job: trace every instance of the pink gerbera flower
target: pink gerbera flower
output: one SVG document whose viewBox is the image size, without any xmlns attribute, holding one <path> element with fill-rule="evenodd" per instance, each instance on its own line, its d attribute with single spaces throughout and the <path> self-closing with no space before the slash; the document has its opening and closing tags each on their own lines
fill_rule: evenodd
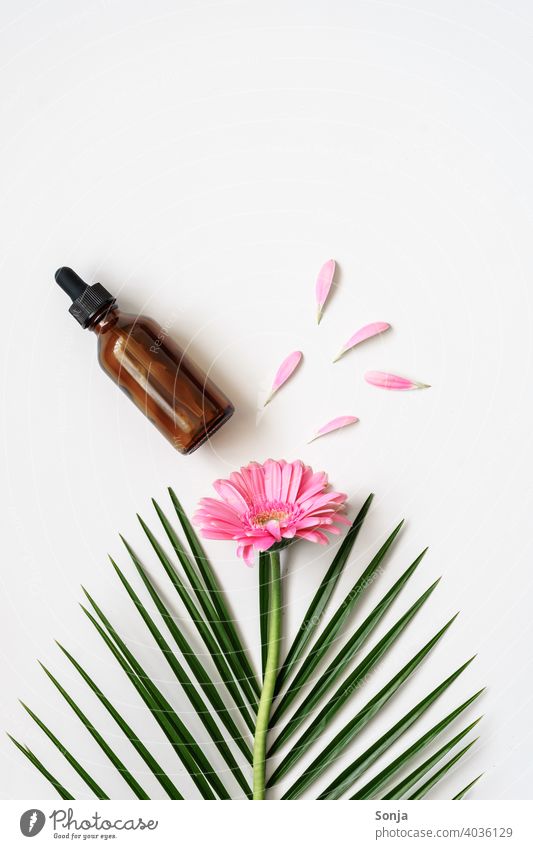
<svg viewBox="0 0 533 849">
<path fill-rule="evenodd" d="M 296 537 L 327 545 L 328 539 L 323 531 L 340 534 L 337 524 L 349 524 L 343 512 L 347 495 L 329 489 L 327 475 L 323 472 L 315 472 L 301 461 L 290 462 L 269 460 L 262 464 L 253 462 L 230 475 L 229 479 L 215 480 L 214 487 L 221 500 L 203 497 L 194 518 L 204 537 L 211 539 L 234 540 L 238 543 L 237 552 L 251 566 L 254 551 L 265 551 L 274 547 L 280 548 Z"/>
</svg>

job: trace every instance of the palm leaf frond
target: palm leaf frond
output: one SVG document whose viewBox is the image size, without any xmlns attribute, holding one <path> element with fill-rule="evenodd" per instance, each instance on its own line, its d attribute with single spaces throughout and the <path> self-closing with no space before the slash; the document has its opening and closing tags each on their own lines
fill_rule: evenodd
<svg viewBox="0 0 533 849">
<path fill-rule="evenodd" d="M 282 762 L 270 780 L 270 786 L 279 781 L 294 764 L 329 726 L 333 718 L 367 678 L 384 654 L 394 643 L 434 590 L 436 583 L 429 588 L 395 624 L 341 685 Z M 365 726 L 374 715 L 407 679 L 417 666 L 445 632 L 446 626 L 368 703 L 350 723 L 349 740 Z"/>
<path fill-rule="evenodd" d="M 149 577 L 146 571 L 136 556 L 132 555 L 134 564 L 148 592 L 182 655 L 190 668 L 197 682 L 214 708 L 217 715 L 225 726 L 229 733 L 231 738 L 243 754 L 248 762 L 252 763 L 251 749 L 232 717 L 212 680 L 180 629 L 176 623 L 176 619 L 171 613 Z"/>
<path fill-rule="evenodd" d="M 373 763 L 423 715 L 429 708 L 448 688 L 473 660 L 472 657 L 456 670 L 418 703 L 370 747 L 341 773 L 326 789 L 318 798 L 323 799 L 336 799 L 349 789 L 356 779 Z"/>
<path fill-rule="evenodd" d="M 147 765 L 168 795 L 170 799 L 183 799 L 182 795 L 144 744 L 118 711 L 77 661 L 61 644 L 57 642 L 58 646 L 81 676 L 85 682 L 110 714 L 126 737 Z"/>
<path fill-rule="evenodd" d="M 402 770 L 419 752 L 425 750 L 428 746 L 442 731 L 448 725 L 481 694 L 477 693 L 455 711 L 421 737 L 375 777 L 350 798 L 355 799 L 372 798 L 384 788 L 398 772 Z M 478 717 L 419 766 L 383 797 L 387 799 L 399 799 L 443 757 L 475 727 L 482 717 Z"/>
<path fill-rule="evenodd" d="M 357 653 L 377 626 L 393 602 L 405 585 L 425 555 L 427 549 L 422 552 L 381 600 L 364 621 L 355 631 L 346 644 L 331 662 L 308 695 L 279 734 L 270 749 L 270 756 L 279 750 L 282 746 L 304 721 L 337 679 L 341 676 Z M 430 590 L 436 587 L 436 582 Z"/>
<path fill-rule="evenodd" d="M 96 603 L 85 590 L 88 599 L 107 630 L 106 632 L 87 609 L 82 606 L 83 610 L 115 657 L 159 725 L 204 799 L 214 799 L 215 795 L 207 779 L 213 770 L 208 767 L 208 775 L 204 776 L 203 765 L 205 760 L 203 754 L 172 707 L 129 650 Z"/>
<path fill-rule="evenodd" d="M 240 664 L 258 697 L 261 690 L 259 685 L 230 612 L 223 593 L 219 585 L 215 574 L 196 534 L 173 489 L 169 487 L 169 493 L 176 513 L 202 578 L 215 608 L 224 631 L 228 635 Z"/>
<path fill-rule="evenodd" d="M 25 703 L 21 701 L 21 705 L 28 714 L 35 722 L 70 764 L 97 798 L 101 800 L 108 800 L 110 798 L 100 786 L 90 775 L 85 769 L 71 754 L 53 733 L 45 724 Z"/>
<path fill-rule="evenodd" d="M 435 581 L 403 611 L 369 649 L 364 648 L 398 599 L 427 552 L 423 550 L 358 623 L 350 624 L 362 597 L 370 591 L 395 543 L 403 523 L 398 524 L 361 573 L 350 578 L 351 589 L 328 621 L 325 614 L 341 575 L 350 569 L 350 555 L 373 499 L 367 497 L 324 574 L 283 661 L 274 686 L 275 667 L 269 662 L 263 693 L 277 694 L 269 724 L 270 706 L 261 720 L 265 736 L 270 726 L 268 757 L 288 748 L 267 783 L 269 789 L 285 778 L 292 782 L 282 799 L 299 799 L 316 785 L 319 799 L 338 799 L 351 792 L 351 799 L 422 799 L 465 759 L 475 741 L 464 740 L 480 719 L 472 720 L 443 743 L 441 736 L 482 695 L 480 689 L 424 732 L 392 759 L 389 750 L 457 680 L 473 659 L 468 660 L 431 690 L 372 743 L 361 746 L 362 732 L 419 670 L 455 620 L 451 618 L 356 712 L 326 744 L 318 742 L 386 656 L 394 652 L 419 611 L 430 601 L 439 581 Z M 109 558 L 121 585 L 179 687 L 168 699 L 136 651 L 132 650 L 91 595 L 83 589 L 90 606 L 80 606 L 140 700 L 147 715 L 161 731 L 172 756 L 191 779 L 201 799 L 251 798 L 250 786 L 252 759 L 250 732 L 255 732 L 260 685 L 215 573 L 174 491 L 168 490 L 179 525 L 179 533 L 156 500 L 152 503 L 172 551 L 168 554 L 144 520 L 139 517 L 143 533 L 163 570 L 162 577 L 176 593 L 187 615 L 177 614 L 153 575 L 126 539 L 122 538 L 134 577 L 140 578 L 138 590 L 116 560 Z M 58 642 L 59 648 L 112 720 L 169 799 L 184 799 L 173 779 L 79 661 Z M 149 799 L 146 790 L 61 683 L 43 666 L 45 673 L 136 798 Z M 259 555 L 259 624 L 263 678 L 274 626 L 269 629 L 269 616 L 278 603 L 279 580 L 271 585 L 272 563 L 279 563 L 277 552 Z M 36 726 L 98 799 L 108 799 L 98 780 L 35 712 L 22 705 Z M 13 744 L 64 800 L 75 798 L 28 747 L 11 737 Z M 208 735 L 208 740 L 199 742 L 184 721 L 184 708 Z M 358 787 L 359 780 L 382 757 L 378 773 Z M 350 761 L 336 777 L 329 774 L 339 758 Z M 298 776 L 297 764 L 309 752 L 315 756 Z M 205 648 L 205 659 L 192 648 L 197 635 Z M 478 779 L 473 780 L 453 798 L 462 799 Z M 221 771 L 212 759 L 211 752 L 223 765 Z"/>
<path fill-rule="evenodd" d="M 477 738 L 468 744 L 451 758 L 409 797 L 410 800 L 419 800 L 425 797 L 427 794 L 462 757 L 467 753 L 477 740 Z"/>
<path fill-rule="evenodd" d="M 432 637 L 388 683 L 348 722 L 305 771 L 285 795 L 284 798 L 297 798 L 332 763 L 337 760 L 347 746 L 366 725 L 391 698 L 408 679 L 450 627 L 452 619 Z M 351 771 L 349 767 L 324 793 L 328 794 L 325 798 L 336 798 L 348 789 L 354 779 L 346 783 Z M 308 747 L 307 738 L 304 742 L 300 739 L 289 755 L 293 764 Z M 440 692 L 432 698 L 432 694 L 413 711 L 423 708 L 422 713 Z M 394 740 L 413 723 L 410 721 L 399 730 Z M 330 709 L 330 717 L 337 711 L 335 702 Z M 391 729 L 387 741 L 392 744 L 393 733 Z M 279 779 L 280 775 L 277 770 L 271 781 Z M 421 713 L 413 713 L 412 722 L 416 720 Z M 320 732 L 326 729 L 326 724 L 322 724 Z M 455 678 L 449 678 L 449 684 Z M 344 700 L 352 693 L 348 693 Z"/>
<path fill-rule="evenodd" d="M 126 591 L 135 605 L 175 676 L 186 694 L 191 704 L 228 767 L 245 793 L 250 794 L 250 788 L 226 741 L 223 737 L 207 706 L 195 688 L 190 679 L 141 601 L 115 562 L 110 558 L 113 566 Z M 217 775 L 213 773 L 214 788 L 220 798 L 230 798 L 228 792 Z M 133 551 L 127 546 L 131 556 L 135 557 Z"/>
<path fill-rule="evenodd" d="M 459 800 L 463 799 L 474 785 L 483 777 L 483 772 L 475 778 L 453 797 L 453 800 Z"/>
<path fill-rule="evenodd" d="M 49 782 L 63 800 L 75 800 L 76 797 L 71 794 L 47 769 L 29 748 L 18 741 L 11 735 L 7 734 L 9 738 L 16 747 L 30 762 Z"/>
<path fill-rule="evenodd" d="M 131 789 L 137 798 L 146 800 L 150 798 L 137 780 L 131 773 L 99 732 L 60 683 L 44 665 L 39 662 L 43 670 L 50 680 L 58 690 L 107 757 Z"/>
<path fill-rule="evenodd" d="M 403 521 L 396 527 L 362 574 L 355 583 L 313 646 L 308 652 L 300 668 L 291 685 L 279 702 L 272 718 L 271 727 L 276 724 L 300 692 L 332 645 L 366 590 L 372 583 L 381 568 L 381 564 L 401 529 Z"/>
<path fill-rule="evenodd" d="M 329 568 L 321 582 L 307 610 L 300 627 L 283 663 L 278 673 L 275 693 L 279 693 L 285 682 L 290 676 L 294 667 L 302 655 L 316 628 L 320 622 L 328 603 L 347 561 L 368 512 L 374 496 L 370 494 L 363 505 L 342 542 Z M 278 720 L 273 720 L 273 725 Z"/>
<path fill-rule="evenodd" d="M 255 713 L 257 709 L 257 702 L 254 695 L 250 690 L 249 680 L 242 677 L 236 679 L 228 664 L 225 653 L 218 645 L 209 628 L 190 596 L 173 565 L 160 544 L 142 519 L 138 518 L 145 533 L 185 607 L 190 618 L 209 652 L 220 676 L 238 708 L 249 725 L 253 730 L 253 720 L 244 704 L 239 690 L 239 686 L 247 697 Z"/>
</svg>

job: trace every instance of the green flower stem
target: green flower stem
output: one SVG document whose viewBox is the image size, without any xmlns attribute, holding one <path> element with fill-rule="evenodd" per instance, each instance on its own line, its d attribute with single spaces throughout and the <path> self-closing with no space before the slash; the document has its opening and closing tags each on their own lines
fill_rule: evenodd
<svg viewBox="0 0 533 849">
<path fill-rule="evenodd" d="M 280 569 L 280 554 L 278 550 L 273 550 L 269 552 L 270 568 L 270 603 L 268 623 L 267 654 L 263 685 L 258 708 L 253 754 L 253 800 L 265 800 L 266 743 L 271 709 L 279 663 L 281 632 L 281 592 Z"/>
</svg>

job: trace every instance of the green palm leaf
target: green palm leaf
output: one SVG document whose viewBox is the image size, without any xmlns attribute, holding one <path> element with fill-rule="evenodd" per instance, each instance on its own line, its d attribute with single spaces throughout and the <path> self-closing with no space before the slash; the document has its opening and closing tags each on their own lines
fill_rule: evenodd
<svg viewBox="0 0 533 849">
<path fill-rule="evenodd" d="M 254 732 L 260 688 L 247 653 L 214 572 L 191 525 L 172 489 L 169 496 L 185 540 L 184 544 L 163 509 L 153 501 L 157 516 L 172 548 L 172 561 L 146 523 L 139 517 L 143 532 L 185 609 L 186 617 L 178 616 L 131 545 L 122 538 L 135 572 L 143 582 L 139 594 L 124 571 L 111 559 L 114 571 L 179 686 L 173 705 L 88 592 L 84 591 L 93 611 L 82 605 L 82 609 L 137 695 L 147 715 L 159 726 L 169 747 L 203 799 L 251 798 L 250 786 L 252 753 L 247 731 Z M 317 679 L 275 737 L 267 757 L 281 750 L 306 722 L 305 728 L 272 774 L 268 788 L 290 774 L 302 756 L 307 754 L 386 654 L 393 653 L 404 632 L 435 591 L 438 581 L 433 582 L 396 620 L 350 672 L 351 664 L 402 592 L 427 551 L 423 551 L 355 627 L 349 625 L 351 615 L 381 569 L 403 525 L 399 523 L 360 575 L 352 577 L 352 588 L 324 627 L 319 630 L 334 590 L 343 571 L 349 569 L 350 555 L 373 498 L 369 495 L 343 539 L 317 589 L 281 667 L 276 682 L 277 704 L 268 723 L 269 706 L 262 699 L 261 734 L 278 724 L 314 675 Z M 447 714 L 397 756 L 387 761 L 386 754 L 396 741 L 412 727 L 467 668 L 471 658 L 426 695 L 365 750 L 354 753 L 352 761 L 334 779 L 323 780 L 336 760 L 349 753 L 367 724 L 380 713 L 419 668 L 452 624 L 452 618 L 351 718 L 293 782 L 283 799 L 299 799 L 313 784 L 327 784 L 318 799 L 338 799 L 350 790 L 353 800 L 376 798 L 424 798 L 466 755 L 475 740 L 454 751 L 479 720 L 473 721 L 447 741 L 437 743 L 439 737 L 482 694 L 482 689 Z M 93 693 L 170 800 L 184 797 L 141 739 L 80 663 L 58 642 L 59 648 L 80 675 L 80 683 Z M 129 770 L 79 706 L 79 701 L 43 666 L 43 670 L 137 799 L 149 798 L 134 772 Z M 32 721 L 98 799 L 108 798 L 99 781 L 31 709 L 23 705 Z M 269 646 L 271 552 L 259 556 L 259 624 L 261 643 L 261 665 L 264 672 Z M 75 798 L 28 747 L 10 737 L 14 745 L 64 800 Z M 204 727 L 209 739 L 200 744 L 181 717 L 184 707 Z M 377 774 L 354 792 L 353 786 L 381 757 L 385 761 Z M 192 648 L 190 630 L 195 629 L 207 651 L 205 663 Z M 206 754 L 207 747 L 223 760 L 224 777 Z M 269 660 L 269 701 L 274 687 L 275 665 Z M 474 780 L 453 798 L 462 799 L 478 779 Z M 326 658 L 337 643 L 342 646 L 331 660 Z M 151 600 L 150 613 L 141 595 Z M 216 679 L 208 670 L 216 668 Z"/>
<path fill-rule="evenodd" d="M 240 663 L 257 696 L 260 694 L 260 688 L 229 610 L 217 580 L 215 574 L 196 534 L 172 488 L 169 488 L 169 493 L 179 521 L 191 550 L 200 574 L 209 593 L 213 604 L 218 614 L 220 622 L 228 636 Z"/>
<path fill-rule="evenodd" d="M 104 792 L 100 786 L 71 754 L 53 733 L 25 703 L 21 701 L 21 705 L 66 759 L 83 780 L 96 797 L 101 800 L 109 800 L 110 797 Z"/>
<path fill-rule="evenodd" d="M 355 583 L 314 645 L 309 651 L 290 687 L 282 697 L 275 711 L 271 721 L 271 726 L 276 724 L 309 679 L 327 652 L 358 603 L 366 590 L 372 583 L 381 566 L 382 562 L 397 536 L 403 524 L 403 520 L 394 530 L 372 560 L 367 568 Z"/>
<path fill-rule="evenodd" d="M 355 799 L 363 799 L 372 798 L 384 788 L 413 758 L 427 747 L 442 731 L 446 727 L 480 695 L 480 691 L 420 738 L 360 790 L 350 798 Z M 481 718 L 479 717 L 427 759 L 383 797 L 387 799 L 395 799 L 400 798 L 444 756 L 477 725 Z"/>
<path fill-rule="evenodd" d="M 150 798 L 137 780 L 129 771 L 120 759 L 72 698 L 53 675 L 43 664 L 39 662 L 43 670 L 64 698 L 90 734 L 119 773 L 132 790 L 137 798 L 146 800 Z"/>
<path fill-rule="evenodd" d="M 318 798 L 322 799 L 338 799 L 368 767 L 416 722 L 469 665 L 474 658 L 471 658 L 434 689 L 407 713 L 374 744 L 341 773 L 326 789 Z"/>
<path fill-rule="evenodd" d="M 178 681 L 186 694 L 190 702 L 227 765 L 239 784 L 246 794 L 250 794 L 250 788 L 220 730 L 211 715 L 209 710 L 158 628 L 133 589 L 114 561 L 110 558 L 112 564 L 119 578 L 140 614 Z M 212 778 L 215 782 L 214 788 L 221 798 L 230 798 L 228 792 L 215 773 Z M 133 551 L 127 546 L 132 558 L 136 558 Z"/>
<path fill-rule="evenodd" d="M 355 655 L 371 634 L 421 561 L 426 552 L 424 551 L 403 574 L 354 633 L 350 639 L 333 660 L 319 679 L 317 683 L 277 737 L 270 750 L 269 756 L 277 752 L 304 721 L 337 679 L 341 676 Z M 430 593 L 436 585 L 437 582 L 429 589 Z M 368 668 L 364 674 L 368 674 Z"/>
<path fill-rule="evenodd" d="M 252 730 L 254 726 L 253 721 L 243 703 L 236 680 L 247 697 L 253 710 L 257 711 L 257 703 L 247 678 L 241 677 L 236 679 L 230 669 L 223 652 L 219 647 L 211 632 L 198 609 L 192 601 L 186 588 L 160 544 L 140 517 L 139 521 L 159 559 L 183 602 L 191 619 L 210 654 L 220 676 L 238 708 Z"/>
<path fill-rule="evenodd" d="M 444 776 L 469 750 L 479 738 L 476 738 L 451 758 L 408 798 L 411 800 L 418 800 L 424 798 L 427 794 Z"/>
<path fill-rule="evenodd" d="M 62 799 L 67 800 L 73 800 L 76 798 L 68 791 L 64 787 L 46 768 L 28 747 L 22 744 L 9 734 L 6 734 L 17 748 L 30 762 L 50 783 Z"/>
<path fill-rule="evenodd" d="M 199 685 L 206 695 L 233 740 L 245 757 L 248 762 L 252 763 L 251 749 L 230 714 L 213 682 L 202 665 L 182 632 L 178 627 L 174 618 L 153 584 L 137 557 L 132 553 L 133 562 L 143 582 L 176 644 L 194 675 Z"/>
<path fill-rule="evenodd" d="M 286 680 L 291 674 L 294 667 L 299 660 L 321 619 L 350 554 L 367 514 L 374 496 L 370 494 L 363 505 L 342 542 L 331 564 L 319 586 L 304 617 L 296 636 L 278 673 L 275 692 L 279 693 Z"/>
<path fill-rule="evenodd" d="M 299 758 L 309 749 L 312 744 L 329 726 L 333 718 L 343 706 L 354 694 L 386 652 L 394 643 L 415 615 L 432 593 L 437 583 L 436 581 L 395 624 L 342 684 L 301 737 L 273 774 L 268 784 L 272 786 L 283 777 Z M 356 721 L 352 720 L 350 737 L 361 729 L 397 690 L 403 683 L 445 632 L 444 627 L 386 686 L 360 712 Z"/>
<path fill-rule="evenodd" d="M 393 696 L 408 679 L 450 627 L 453 618 L 431 638 L 415 656 L 371 699 L 358 712 L 341 730 L 309 767 L 288 792 L 284 798 L 295 798 L 329 766 L 364 727 Z M 328 723 L 324 717 L 331 718 L 351 695 L 353 690 L 341 688 L 317 719 L 316 725 L 318 734 L 312 726 L 298 742 L 272 777 L 269 784 L 279 780 L 307 749 L 313 740 L 326 729 Z"/>
<path fill-rule="evenodd" d="M 469 791 L 482 777 L 483 773 L 480 774 L 468 784 L 457 794 L 453 798 L 453 800 L 460 800 L 464 798 L 464 797 Z"/>
<path fill-rule="evenodd" d="M 113 718 L 126 737 L 150 769 L 170 798 L 177 801 L 184 798 L 144 744 L 138 737 L 132 729 L 83 668 L 75 659 L 61 644 L 57 643 L 58 646 L 82 677 L 89 687 L 98 698 Z"/>
<path fill-rule="evenodd" d="M 215 796 L 208 780 L 213 772 L 212 767 L 204 768 L 207 760 L 179 717 L 161 692 L 151 680 L 91 597 L 86 593 L 89 600 L 107 630 L 108 635 L 85 607 L 81 607 L 121 666 L 167 737 L 173 748 L 196 785 L 203 798 L 214 800 Z"/>
</svg>

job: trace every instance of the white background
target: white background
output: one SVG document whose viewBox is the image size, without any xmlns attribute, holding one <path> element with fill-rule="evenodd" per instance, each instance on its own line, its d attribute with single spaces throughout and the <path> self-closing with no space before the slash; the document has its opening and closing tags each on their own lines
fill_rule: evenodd
<svg viewBox="0 0 533 849">
<path fill-rule="evenodd" d="M 424 728 L 484 684 L 489 688 L 470 717 L 485 713 L 476 750 L 433 796 L 448 798 L 482 770 L 473 799 L 531 798 L 533 783 L 531 723 L 531 329 L 532 63 L 533 10 L 527 1 L 297 2 L 26 2 L 2 2 L 0 29 L 2 134 L 1 149 L 3 407 L 1 725 L 31 746 L 78 798 L 89 792 L 19 707 L 18 696 L 40 714 L 115 799 L 131 795 L 34 661 L 37 656 L 54 671 L 154 796 L 160 790 L 54 645 L 57 638 L 86 666 L 169 770 L 179 773 L 179 765 L 78 606 L 81 582 L 90 588 L 176 705 L 187 706 L 106 560 L 110 552 L 134 580 L 117 534 L 124 533 L 163 584 L 135 518 L 137 510 L 156 528 L 150 496 L 167 506 L 166 485 L 173 485 L 190 513 L 215 480 L 252 459 L 298 458 L 327 471 L 336 487 L 349 493 L 352 516 L 371 490 L 375 503 L 334 599 L 340 602 L 375 549 L 402 516 L 409 520 L 384 575 L 360 608 L 367 611 L 427 543 L 431 550 L 379 634 L 440 574 L 443 582 L 398 645 L 342 714 L 343 723 L 459 608 L 461 615 L 436 651 L 350 751 L 349 760 L 474 651 L 478 659 L 424 721 Z M 180 457 L 99 370 L 93 337 L 68 316 L 68 301 L 52 280 L 55 268 L 64 263 L 116 293 L 123 307 L 170 324 L 172 334 L 230 394 L 239 411 L 213 441 L 191 457 Z M 207 545 L 254 657 L 258 663 L 257 572 L 237 562 L 231 543 Z M 333 553 L 303 542 L 286 557 L 286 630 L 293 633 Z M 3 798 L 55 798 L 51 789 L 4 737 L 1 754 Z M 366 369 L 386 369 L 432 384 L 424 393 L 386 393 L 363 383 Z M 280 360 L 297 347 L 305 352 L 304 366 L 264 413 L 257 413 Z M 336 288 L 319 329 L 314 322 L 314 279 L 321 264 L 332 255 L 339 263 Z M 390 321 L 394 330 L 332 365 L 332 356 L 357 327 L 374 320 Z M 307 446 L 311 433 L 331 417 L 358 414 L 360 424 Z M 175 780 L 186 793 L 190 785 L 178 773 Z M 400 752 L 422 725 L 393 749 Z"/>
</svg>

